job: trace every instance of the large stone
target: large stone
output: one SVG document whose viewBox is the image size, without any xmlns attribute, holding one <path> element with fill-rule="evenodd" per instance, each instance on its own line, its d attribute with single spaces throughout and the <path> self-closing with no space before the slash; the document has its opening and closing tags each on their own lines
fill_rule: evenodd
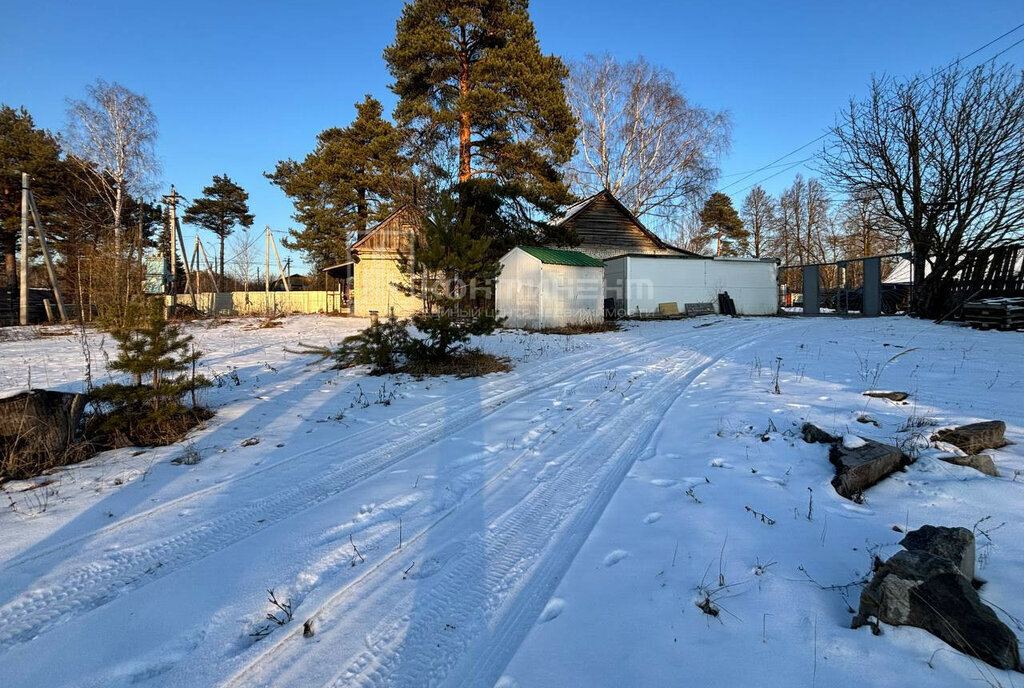
<svg viewBox="0 0 1024 688">
<path fill-rule="evenodd" d="M 882 565 L 861 594 L 859 611 L 853 622 L 853 628 L 877 622 L 918 627 L 931 633 L 961 652 L 978 658 L 1000 669 L 1021 670 L 1018 642 L 1014 634 L 981 599 L 971 583 L 950 559 L 920 550 L 899 552 Z"/>
<path fill-rule="evenodd" d="M 950 429 L 939 430 L 931 437 L 932 441 L 940 441 L 954 445 L 969 455 L 974 455 L 984 450 L 1004 447 L 1007 443 L 1004 437 L 1005 429 L 1005 422 L 996 420 L 971 424 Z"/>
<path fill-rule="evenodd" d="M 808 443 L 815 443 L 832 444 L 838 442 L 840 439 L 832 435 L 811 423 L 805 422 L 801 429 L 801 434 L 804 441 Z"/>
<path fill-rule="evenodd" d="M 831 482 L 833 486 L 840 495 L 849 499 L 853 499 L 869 487 L 877 483 L 894 472 L 910 464 L 912 460 L 897 447 L 862 438 L 865 444 L 857 447 L 848 447 L 841 444 L 833 444 L 828 457 L 836 469 L 836 475 Z"/>
<path fill-rule="evenodd" d="M 925 525 L 918 529 L 908 532 L 899 544 L 910 551 L 924 551 L 948 559 L 954 563 L 968 581 L 973 581 L 975 572 L 975 537 L 971 531 L 962 527 L 950 527 Z"/>
<path fill-rule="evenodd" d="M 972 468 L 986 475 L 994 477 L 998 477 L 999 474 L 992 457 L 986 454 L 981 454 L 970 456 L 943 456 L 937 457 L 942 461 L 953 464 Z"/>
</svg>

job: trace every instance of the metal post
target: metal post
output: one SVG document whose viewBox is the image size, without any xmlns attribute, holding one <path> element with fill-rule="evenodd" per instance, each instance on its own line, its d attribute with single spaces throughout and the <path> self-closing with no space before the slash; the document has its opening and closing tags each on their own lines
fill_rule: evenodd
<svg viewBox="0 0 1024 688">
<path fill-rule="evenodd" d="M 816 315 L 820 313 L 819 280 L 819 267 L 816 265 L 802 266 L 803 294 L 803 313 L 809 315 Z"/>
<path fill-rule="evenodd" d="M 863 260 L 863 267 L 862 316 L 878 316 L 882 313 L 881 290 L 881 259 L 877 257 L 870 257 Z"/>
<path fill-rule="evenodd" d="M 20 291 L 19 295 L 20 307 L 20 325 L 29 325 L 28 293 L 28 233 L 29 211 L 29 177 L 28 173 L 22 173 L 22 180 L 21 248 L 20 273 Z"/>
</svg>

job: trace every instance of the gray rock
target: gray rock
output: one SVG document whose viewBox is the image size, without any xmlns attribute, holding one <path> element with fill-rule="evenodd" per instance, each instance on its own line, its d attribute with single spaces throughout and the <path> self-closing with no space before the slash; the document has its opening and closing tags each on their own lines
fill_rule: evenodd
<svg viewBox="0 0 1024 688">
<path fill-rule="evenodd" d="M 931 437 L 932 441 L 942 441 L 956 446 L 969 455 L 974 455 L 984 450 L 1004 447 L 1007 443 L 1004 436 L 1005 430 L 1005 422 L 997 420 L 971 424 L 950 429 L 940 430 Z"/>
<path fill-rule="evenodd" d="M 862 447 L 848 448 L 836 443 L 831 447 L 829 458 L 836 469 L 836 475 L 831 482 L 833 486 L 840 495 L 849 499 L 853 499 L 867 488 L 877 483 L 895 471 L 902 469 L 913 461 L 898 448 L 864 438 L 865 443 Z"/>
<path fill-rule="evenodd" d="M 951 560 L 923 551 L 900 551 L 882 565 L 861 594 L 859 611 L 853 622 L 853 628 L 880 622 L 896 625 L 908 625 L 924 629 L 963 653 L 976 657 L 998 668 L 1018 671 L 1022 670 L 1017 637 L 981 599 L 971 583 Z"/>
<path fill-rule="evenodd" d="M 910 551 L 925 551 L 952 561 L 968 581 L 973 581 L 975 572 L 975 537 L 971 531 L 962 527 L 949 527 L 925 525 L 918 529 L 908 532 L 899 544 Z"/>
<path fill-rule="evenodd" d="M 991 456 L 984 454 L 969 456 L 951 456 L 937 457 L 941 460 L 956 465 L 969 467 L 979 471 L 984 474 L 994 477 L 998 477 L 998 471 Z"/>
<path fill-rule="evenodd" d="M 804 441 L 808 443 L 813 443 L 832 444 L 838 442 L 840 439 L 832 435 L 811 423 L 805 422 L 801 429 L 801 434 Z"/>
<path fill-rule="evenodd" d="M 909 396 L 909 394 L 905 392 L 893 391 L 878 391 L 871 390 L 863 392 L 863 395 L 874 398 L 881 398 L 896 402 L 900 402 L 906 400 Z"/>
</svg>

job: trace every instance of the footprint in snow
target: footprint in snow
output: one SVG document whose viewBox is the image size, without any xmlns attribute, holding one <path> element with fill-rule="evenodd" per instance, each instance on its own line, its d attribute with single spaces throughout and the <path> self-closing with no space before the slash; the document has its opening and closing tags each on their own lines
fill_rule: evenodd
<svg viewBox="0 0 1024 688">
<path fill-rule="evenodd" d="M 613 566 L 625 558 L 629 556 L 629 552 L 622 550 L 614 550 L 605 556 L 603 563 L 607 567 Z"/>
<path fill-rule="evenodd" d="M 565 601 L 560 598 L 551 598 L 542 611 L 539 617 L 539 622 L 544 623 L 550 621 L 558 617 L 563 611 L 565 607 Z"/>
<path fill-rule="evenodd" d="M 660 487 L 670 487 L 678 483 L 677 481 L 672 479 L 667 479 L 657 478 L 650 481 L 652 485 Z"/>
<path fill-rule="evenodd" d="M 651 524 L 656 522 L 662 518 L 662 514 L 659 512 L 652 512 L 647 514 L 643 520 L 644 524 Z"/>
</svg>

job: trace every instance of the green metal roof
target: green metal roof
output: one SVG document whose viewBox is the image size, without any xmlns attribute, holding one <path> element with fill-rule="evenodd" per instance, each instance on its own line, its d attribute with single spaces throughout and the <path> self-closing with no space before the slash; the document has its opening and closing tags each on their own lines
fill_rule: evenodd
<svg viewBox="0 0 1024 688">
<path fill-rule="evenodd" d="M 605 267 L 602 261 L 577 251 L 565 250 L 531 246 L 519 246 L 518 248 L 540 260 L 542 263 L 573 266 L 590 267 Z"/>
</svg>

